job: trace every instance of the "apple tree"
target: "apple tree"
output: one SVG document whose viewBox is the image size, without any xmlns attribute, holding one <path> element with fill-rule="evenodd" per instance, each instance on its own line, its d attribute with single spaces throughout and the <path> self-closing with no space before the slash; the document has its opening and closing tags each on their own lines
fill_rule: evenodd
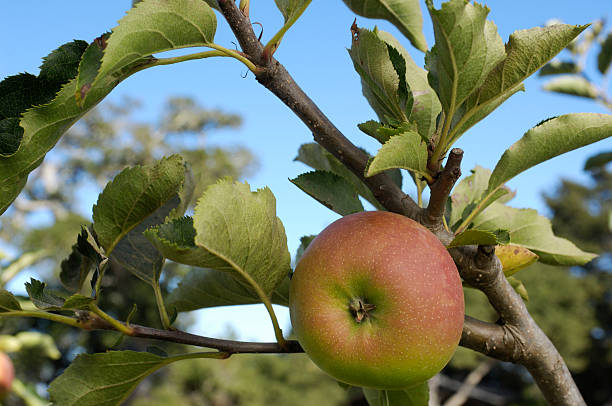
<svg viewBox="0 0 612 406">
<path fill-rule="evenodd" d="M 570 44 L 587 26 L 557 24 L 513 32 L 505 44 L 483 5 L 464 0 L 451 0 L 438 7 L 426 0 L 426 11 L 434 27 L 435 44 L 429 48 L 422 31 L 423 18 L 418 1 L 343 0 L 358 16 L 388 20 L 418 50 L 426 53 L 424 69 L 416 64 L 397 38 L 381 30 L 351 26 L 350 58 L 361 80 L 362 90 L 378 119 L 355 122 L 362 132 L 380 142 L 380 149 L 373 157 L 354 144 L 329 120 L 274 56 L 285 35 L 308 7 L 310 0 L 275 0 L 285 23 L 265 44 L 253 31 L 249 0 L 144 0 L 137 3 L 110 33 L 103 33 L 91 43 L 76 40 L 62 45 L 45 57 L 38 75 L 24 73 L 5 78 L 0 84 L 0 214 L 5 212 L 25 187 L 29 174 L 39 166 L 64 133 L 125 79 L 145 69 L 197 59 L 227 57 L 242 63 L 262 86 L 281 100 L 312 132 L 315 141 L 299 148 L 297 159 L 314 169 L 291 180 L 298 188 L 343 217 L 364 211 L 363 200 L 378 210 L 392 212 L 417 222 L 447 248 L 437 255 L 450 255 L 465 288 L 483 292 L 499 317 L 494 324 L 465 315 L 457 344 L 493 358 L 525 366 L 549 403 L 559 405 L 585 404 L 562 357 L 526 310 L 524 285 L 513 274 L 534 261 L 556 266 L 584 265 L 596 257 L 553 233 L 549 220 L 530 209 L 517 209 L 506 205 L 514 195 L 504 184 L 526 170 L 556 156 L 612 136 L 612 115 L 579 113 L 546 118 L 509 147 L 492 170 L 477 166 L 460 182 L 463 151 L 452 145 L 515 93 L 524 90 L 523 82 Z M 93 224 L 83 224 L 59 277 L 65 289 L 59 293 L 35 278 L 26 284 L 27 302 L 4 290 L 0 291 L 0 317 L 45 319 L 79 329 L 114 331 L 124 336 L 192 345 L 206 350 L 181 354 L 125 350 L 80 355 L 49 387 L 50 402 L 59 405 L 119 405 L 146 376 L 169 364 L 190 359 L 223 359 L 243 353 L 303 353 L 301 342 L 285 338 L 271 304 L 289 305 L 292 270 L 283 223 L 276 215 L 276 199 L 268 188 L 253 191 L 249 185 L 224 178 L 202 191 L 194 187 L 190 168 L 183 156 L 173 153 L 152 163 L 124 168 L 104 189 L 92 209 Z M 192 335 L 173 326 L 177 313 L 208 307 L 264 303 L 277 339 L 274 343 L 245 342 Z M 162 329 L 134 323 L 132 313 L 122 321 L 103 308 L 103 299 L 114 288 L 103 284 L 110 271 L 130 273 L 140 279 L 156 302 Z M 427 405 L 429 374 L 405 389 L 373 384 L 381 379 L 364 379 L 364 392 L 371 405 Z M 359 300 L 340 304 L 357 325 L 365 318 L 373 334 L 410 334 L 409 330 L 385 330 L 385 320 L 377 319 L 376 306 Z M 174 290 L 165 294 L 159 285 L 165 259 L 194 267 Z M 240 51 L 214 43 L 218 17 L 226 21 L 236 38 Z M 404 245 L 402 261 L 426 257 L 430 252 Z M 167 50 L 204 47 L 209 49 L 170 58 L 159 56 Z M 364 370 L 369 374 L 390 373 L 373 358 Z M 401 189 L 404 174 L 415 182 L 415 199 Z M 338 346 L 348 337 L 333 331 L 319 331 L 333 336 Z M 610 51 L 606 46 L 602 73 L 610 67 Z M 382 352 L 396 350 L 395 341 L 387 339 Z M 307 245 L 313 238 L 304 238 L 299 255 L 309 253 Z M 365 242 L 362 251 L 377 252 L 378 245 Z M 412 308 L 404 308 L 395 317 L 407 317 Z M 341 359 L 329 370 L 346 368 Z M 192 212 L 188 207 L 196 193 L 197 203 Z M 391 263 L 392 256 L 371 260 Z M 425 352 L 420 363 L 415 368 L 428 363 Z M 386 285 L 391 289 L 398 281 L 390 279 Z M 385 297 L 385 284 L 378 292 Z M 435 293 L 435 282 L 427 285 Z"/>
</svg>

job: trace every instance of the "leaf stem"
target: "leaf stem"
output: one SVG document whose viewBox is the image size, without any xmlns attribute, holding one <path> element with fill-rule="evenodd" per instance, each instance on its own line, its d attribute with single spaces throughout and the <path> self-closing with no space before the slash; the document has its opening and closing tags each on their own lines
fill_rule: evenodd
<svg viewBox="0 0 612 406">
<path fill-rule="evenodd" d="M 220 258 L 228 264 L 241 276 L 242 276 L 255 291 L 258 296 L 265 306 L 269 314 L 274 330 L 276 339 L 281 348 L 285 349 L 287 345 L 273 308 L 269 297 L 252 277 L 249 273 L 245 271 L 231 259 L 220 253 L 210 248 L 206 249 L 214 255 Z"/>
<path fill-rule="evenodd" d="M 133 332 L 132 328 L 127 326 L 119 321 L 115 319 L 106 313 L 101 309 L 95 303 L 91 303 L 89 307 L 90 310 L 105 321 L 109 323 L 114 329 L 126 335 L 131 336 Z"/>
<path fill-rule="evenodd" d="M 57 322 L 79 328 L 83 327 L 77 319 L 70 317 L 58 314 L 48 312 L 44 311 L 27 311 L 15 310 L 17 311 L 0 312 L 0 318 L 5 317 L 30 317 L 50 320 L 51 321 Z"/>
<path fill-rule="evenodd" d="M 191 60 L 203 59 L 211 57 L 228 57 L 229 55 L 224 52 L 215 50 L 213 51 L 205 51 L 192 54 L 185 55 L 174 57 L 164 58 L 160 58 L 155 61 L 152 66 L 156 66 L 167 65 L 178 63 Z M 152 65 L 148 65 L 142 68 L 148 68 Z"/>
<path fill-rule="evenodd" d="M 431 168 L 435 167 L 437 171 L 440 166 L 440 161 L 450 146 L 448 142 L 448 137 L 454 114 L 457 107 L 456 105 L 458 80 L 457 78 L 459 74 L 454 54 L 450 51 L 450 56 L 452 64 L 453 72 L 454 77 L 453 77 L 451 90 L 450 103 L 448 110 L 446 113 L 443 128 L 441 132 L 440 137 L 435 147 L 430 160 L 430 165 L 427 166 Z M 440 30 L 446 41 L 449 42 L 446 32 L 444 30 Z M 434 18 L 432 14 L 432 22 Z"/>
<path fill-rule="evenodd" d="M 469 225 L 472 220 L 481 212 L 488 202 L 488 201 L 494 194 L 502 185 L 500 185 L 493 190 L 489 193 L 478 203 L 474 209 L 459 226 L 455 232 L 456 236 L 457 235 L 464 231 Z"/>
<path fill-rule="evenodd" d="M 155 295 L 156 301 L 162 325 L 164 329 L 170 329 L 172 324 L 169 317 L 165 306 L 163 297 L 160 286 L 158 281 L 152 284 Z"/>
<path fill-rule="evenodd" d="M 231 50 L 215 44 L 208 44 L 206 46 L 215 50 L 211 51 L 206 51 L 174 57 L 156 59 L 155 62 L 141 66 L 135 69 L 130 73 L 135 73 L 141 70 L 147 69 L 153 66 L 158 66 L 169 65 L 192 60 L 204 59 L 211 57 L 231 57 L 238 60 L 247 66 L 251 71 L 255 72 L 258 68 L 254 64 L 239 52 Z"/>
<path fill-rule="evenodd" d="M 229 49 L 213 43 L 205 45 L 208 47 L 216 50 L 223 53 L 223 56 L 233 57 L 233 58 L 238 60 L 244 64 L 250 70 L 254 73 L 258 72 L 257 66 L 246 57 L 243 53 Z"/>
<path fill-rule="evenodd" d="M 11 392 L 22 400 L 26 406 L 47 406 L 49 403 L 45 400 L 39 397 L 35 392 L 31 391 L 24 385 L 22 381 L 18 379 L 14 379 L 11 388 Z"/>
<path fill-rule="evenodd" d="M 262 301 L 268 312 L 274 329 L 276 339 L 278 343 L 282 348 L 286 348 L 286 342 L 283 336 L 282 330 L 279 324 L 273 308 L 270 299 L 256 282 L 247 272 L 241 273 L 241 274 L 248 282 L 253 288 L 256 292 L 258 296 Z"/>
<path fill-rule="evenodd" d="M 285 34 L 298 19 L 303 13 L 310 3 L 308 0 L 297 12 L 293 14 L 291 18 L 285 22 L 283 26 L 267 43 L 264 48 L 264 53 L 267 57 L 271 57 L 277 49 Z"/>
<path fill-rule="evenodd" d="M 100 263 L 98 267 L 97 279 L 95 284 L 94 291 L 95 296 L 96 300 L 99 298 L 100 288 L 101 290 L 101 285 L 104 274 L 109 262 L 108 263 L 108 258 L 104 258 Z"/>
<path fill-rule="evenodd" d="M 188 353 L 174 356 L 170 356 L 166 358 L 162 364 L 165 366 L 173 362 L 190 359 L 225 359 L 232 355 L 226 352 L 214 351 L 209 352 L 204 352 Z"/>
</svg>

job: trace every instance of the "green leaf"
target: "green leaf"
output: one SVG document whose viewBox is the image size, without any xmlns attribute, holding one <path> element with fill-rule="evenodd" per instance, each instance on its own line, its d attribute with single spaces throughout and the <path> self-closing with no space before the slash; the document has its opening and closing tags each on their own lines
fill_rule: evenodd
<svg viewBox="0 0 612 406">
<path fill-rule="evenodd" d="M 522 138 L 505 151 L 490 177 L 487 194 L 493 193 L 497 188 L 518 174 L 542 162 L 564 153 L 612 136 L 612 115 L 591 113 L 577 113 L 560 116 L 546 121 L 529 130 Z"/>
<path fill-rule="evenodd" d="M 359 212 L 364 210 L 356 191 L 352 184 L 340 176 L 328 171 L 314 171 L 299 175 L 297 178 L 289 180 L 306 193 L 325 206 L 343 216 L 353 213 Z"/>
<path fill-rule="evenodd" d="M 62 307 L 64 309 L 68 309 L 81 310 L 88 309 L 91 303 L 92 303 L 96 300 L 91 297 L 85 296 L 80 294 L 76 294 L 67 298 Z"/>
<path fill-rule="evenodd" d="M 19 124 L 22 113 L 31 107 L 46 104 L 52 100 L 63 84 L 75 77 L 80 57 L 88 43 L 77 40 L 72 42 L 64 44 L 45 57 L 38 77 L 25 73 L 5 78 L 0 84 L 0 157 L 9 157 L 16 153 L 24 134 L 24 130 Z"/>
<path fill-rule="evenodd" d="M 524 89 L 522 82 L 542 67 L 562 50 L 583 31 L 588 27 L 560 24 L 544 27 L 539 27 L 514 32 L 510 37 L 505 49 L 506 57 L 489 74 L 480 88 L 471 95 L 466 104 L 460 118 L 456 118 L 457 123 L 453 130 L 453 139 L 455 139 L 489 114 L 511 96 L 520 90 Z"/>
<path fill-rule="evenodd" d="M 606 151 L 608 152 L 603 152 L 590 157 L 589 157 L 585 163 L 584 170 L 588 171 L 592 171 L 595 169 L 599 169 L 604 167 L 610 162 L 612 162 L 612 151 Z"/>
<path fill-rule="evenodd" d="M 81 106 L 77 104 L 75 97 L 76 89 L 76 78 L 65 85 L 50 103 L 33 108 L 25 112 L 21 121 L 21 126 L 24 130 L 21 144 L 18 151 L 9 158 L 0 159 L 0 215 L 4 212 L 13 201 L 25 185 L 29 173 L 39 166 L 47 152 L 55 145 L 61 136 L 65 132 L 86 113 L 90 110 L 101 100 L 122 80 L 129 76 L 137 67 L 131 66 L 115 76 L 100 80 L 98 84 L 89 91 L 88 101 Z"/>
<path fill-rule="evenodd" d="M 522 82 L 498 95 L 499 96 L 482 103 L 478 103 L 478 91 L 472 94 L 461 108 L 456 112 L 453 127 L 451 131 L 452 136 L 449 145 L 451 145 L 463 134 L 472 127 L 490 114 L 514 94 L 526 90 Z"/>
<path fill-rule="evenodd" d="M 20 119 L 16 117 L 11 117 L 0 120 L 0 158 L 7 157 L 14 155 L 18 149 L 23 136 L 23 128 L 19 125 Z"/>
<path fill-rule="evenodd" d="M 76 76 L 81 57 L 88 46 L 88 42 L 81 40 L 75 40 L 75 41 L 64 44 L 45 57 L 40 68 L 39 78 L 51 82 L 59 84 L 56 90 L 59 90 L 59 85 L 66 83 Z"/>
<path fill-rule="evenodd" d="M 524 301 L 528 301 L 529 299 L 528 293 L 526 288 L 522 282 L 516 278 L 512 276 L 507 277 L 507 279 L 510 284 L 515 291 L 519 294 Z"/>
<path fill-rule="evenodd" d="M 583 31 L 588 27 L 586 26 L 574 26 L 561 24 L 544 27 L 538 27 L 530 29 L 517 31 L 512 34 L 506 46 L 506 58 L 488 76 L 486 81 L 479 92 L 480 103 L 494 98 L 513 88 L 539 69 L 562 50 Z"/>
<path fill-rule="evenodd" d="M 499 229 L 492 232 L 483 230 L 473 229 L 468 229 L 457 235 L 455 237 L 447 247 L 448 248 L 469 245 L 491 245 L 506 244 L 510 241 L 510 236 L 507 230 L 503 230 Z"/>
<path fill-rule="evenodd" d="M 487 187 L 491 172 L 489 169 L 477 165 L 474 169 L 471 170 L 471 174 L 460 181 L 454 188 L 451 198 L 451 207 L 449 224 L 452 230 L 455 230 L 458 223 L 474 209 L 476 203 L 481 200 L 482 195 Z"/>
<path fill-rule="evenodd" d="M 598 69 L 601 74 L 605 75 L 608 71 L 612 62 L 612 30 L 607 36 L 605 40 L 602 42 L 601 47 L 600 53 L 598 55 Z"/>
<path fill-rule="evenodd" d="M 137 277 L 153 286 L 158 283 L 164 263 L 164 258 L 151 242 L 142 234 L 149 228 L 162 224 L 167 218 L 174 219 L 183 215 L 191 199 L 194 188 L 190 172 L 183 162 L 184 179 L 173 197 L 143 220 L 119 241 L 112 253 L 111 260 L 114 266 L 119 266 L 127 270 Z"/>
<path fill-rule="evenodd" d="M 81 253 L 75 245 L 73 245 L 71 254 L 61 263 L 60 280 L 66 289 L 70 292 L 79 292 L 83 286 L 89 275 L 96 268 L 97 264 Z"/>
<path fill-rule="evenodd" d="M 11 311 L 17 311 L 22 310 L 20 305 L 18 301 L 13 294 L 8 291 L 4 289 L 0 289 L 0 312 Z"/>
<path fill-rule="evenodd" d="M 6 77 L 0 84 L 0 119 L 13 118 L 11 117 L 19 118 L 21 114 L 30 107 L 46 103 L 52 100 L 58 89 L 53 83 L 46 82 L 31 74 L 27 73 L 22 73 L 18 75 Z"/>
<path fill-rule="evenodd" d="M 539 72 L 539 76 L 555 75 L 564 74 L 569 74 L 578 73 L 580 69 L 578 65 L 571 61 L 567 61 L 553 60 L 542 67 Z"/>
<path fill-rule="evenodd" d="M 281 12 L 283 16 L 286 23 L 291 23 L 295 22 L 304 11 L 311 2 L 311 0 L 275 0 L 276 5 Z"/>
<path fill-rule="evenodd" d="M 563 75 L 549 81 L 543 85 L 543 90 L 571 95 L 594 99 L 598 98 L 598 90 L 596 86 L 580 75 Z"/>
<path fill-rule="evenodd" d="M 400 107 L 403 111 L 411 111 L 414 101 L 412 97 L 412 93 L 406 81 L 406 62 L 404 58 L 397 49 L 387 44 L 388 54 L 399 80 L 398 85 L 397 94 L 399 99 Z"/>
<path fill-rule="evenodd" d="M 297 157 L 294 160 L 302 162 L 307 165 L 316 170 L 332 172 L 350 182 L 356 190 L 358 194 L 364 198 L 378 209 L 382 210 L 384 209 L 374 196 L 370 189 L 353 173 L 347 168 L 336 158 L 317 143 L 308 143 L 300 146 Z M 401 186 L 401 174 L 398 182 Z"/>
<path fill-rule="evenodd" d="M 76 87 L 77 90 L 75 96 L 78 103 L 82 104 L 86 95 L 89 91 L 99 71 L 104 53 L 104 49 L 106 46 L 106 42 L 110 36 L 110 33 L 103 34 L 92 42 L 83 53 L 82 58 L 78 67 L 78 71 Z"/>
<path fill-rule="evenodd" d="M 437 96 L 428 83 L 426 72 L 415 64 L 410 55 L 393 36 L 385 32 L 377 30 L 357 29 L 354 33 L 354 39 L 349 53 L 356 69 L 362 79 L 363 93 L 378 116 L 383 123 L 389 124 L 394 120 L 401 122 L 410 121 L 416 123 L 420 134 L 428 140 L 435 128 L 435 123 L 441 108 Z"/>
<path fill-rule="evenodd" d="M 113 181 L 107 184 L 93 208 L 94 229 L 101 246 L 105 249 L 106 254 L 110 255 L 117 244 L 134 228 L 161 208 L 177 197 L 177 194 L 185 179 L 185 165 L 183 159 L 176 154 L 160 161 L 154 165 L 140 166 L 125 169 L 115 177 Z"/>
<path fill-rule="evenodd" d="M 120 20 L 118 26 L 113 29 L 104 49 L 104 54 L 98 74 L 92 85 L 94 87 L 99 82 L 122 71 L 135 63 L 148 60 L 150 55 L 157 53 L 180 48 L 203 46 L 213 43 L 216 29 L 216 16 L 208 4 L 201 0 L 144 0 L 128 11 L 125 17 Z M 86 101 L 90 97 L 87 92 Z"/>
<path fill-rule="evenodd" d="M 52 405 L 63 406 L 109 406 L 120 405 L 144 378 L 169 363 L 169 359 L 146 352 L 122 351 L 112 351 L 104 353 L 79 355 L 64 372 L 49 385 L 50 400 Z"/>
<path fill-rule="evenodd" d="M 218 4 L 218 0 L 204 0 L 210 7 L 216 10 L 220 11 L 219 5 Z"/>
<path fill-rule="evenodd" d="M 445 112 L 452 115 L 474 90 L 479 88 L 493 69 L 504 59 L 505 55 L 503 42 L 497 31 L 496 25 L 486 19 L 490 9 L 477 3 L 473 3 L 462 0 L 451 0 L 443 4 L 440 10 L 434 9 L 433 2 L 428 0 L 427 5 L 433 22 L 436 44 L 427 55 L 426 60 L 427 67 L 431 67 L 430 74 L 435 76 L 429 80 L 437 86 L 432 86 L 438 94 Z"/>
<path fill-rule="evenodd" d="M 395 53 L 396 59 L 395 68 L 390 56 L 388 45 L 378 37 L 377 30 L 358 29 L 354 34 L 354 38 L 349 53 L 355 68 L 362 80 L 363 93 L 381 121 L 386 121 L 386 116 L 401 121 L 408 121 L 413 103 L 411 99 L 408 107 L 407 101 L 401 102 L 399 93 L 400 83 L 403 85 L 405 94 L 409 91 L 405 78 L 398 78 L 397 66 L 403 63 L 405 68 L 405 61 L 398 61 L 399 53 Z"/>
<path fill-rule="evenodd" d="M 284 227 L 276 215 L 276 202 L 272 193 L 267 187 L 252 193 L 248 184 L 224 180 L 214 185 L 210 186 L 197 203 L 193 220 L 189 218 L 181 218 L 150 229 L 145 234 L 166 257 L 180 263 L 229 272 L 239 279 L 242 284 L 250 289 L 255 289 L 254 283 L 268 296 L 287 275 L 290 269 L 290 256 L 288 252 Z"/>
<path fill-rule="evenodd" d="M 30 282 L 25 283 L 26 290 L 34 305 L 38 308 L 44 310 L 57 310 L 63 307 L 65 299 L 59 296 L 55 293 L 46 289 L 46 284 L 31 277 Z"/>
<path fill-rule="evenodd" d="M 100 248 L 87 227 L 82 227 L 81 232 L 77 239 L 77 243 L 72 247 L 72 251 L 68 258 L 62 261 L 61 265 L 60 280 L 64 287 L 71 292 L 76 292 L 80 291 L 91 271 L 99 267 L 100 263 L 106 258 L 102 253 Z"/>
<path fill-rule="evenodd" d="M 361 130 L 361 131 L 370 136 L 378 140 L 382 144 L 389 140 L 380 136 L 377 130 L 383 126 L 383 125 L 377 121 L 373 120 L 369 120 L 356 126 Z"/>
<path fill-rule="evenodd" d="M 385 170 L 395 168 L 399 168 L 406 169 L 424 176 L 429 176 L 427 173 L 427 147 L 418 133 L 410 130 L 390 138 L 381 148 L 375 157 L 369 161 L 366 170 L 366 176 L 372 176 Z"/>
<path fill-rule="evenodd" d="M 582 251 L 568 240 L 555 236 L 552 230 L 550 220 L 542 216 L 538 215 L 537 211 L 530 209 L 518 209 L 506 206 L 500 203 L 492 203 L 487 209 L 474 218 L 473 228 L 492 231 L 500 229 L 508 230 L 510 234 L 510 244 L 525 247 L 539 256 L 541 262 L 553 265 L 584 265 L 593 259 L 598 255 Z"/>
<path fill-rule="evenodd" d="M 168 308 L 174 307 L 178 312 L 183 312 L 212 307 L 253 304 L 261 303 L 261 299 L 255 294 L 251 288 L 229 273 L 217 271 L 212 269 L 192 269 L 181 281 L 176 289 L 171 292 L 166 301 Z M 285 277 L 271 294 L 271 303 L 288 306 L 289 278 Z"/>
<path fill-rule="evenodd" d="M 387 32 L 378 30 L 377 33 L 379 38 L 383 40 L 387 45 L 397 50 L 403 57 L 406 64 L 406 75 L 405 79 L 412 94 L 414 100 L 410 114 L 409 121 L 417 124 L 418 131 L 425 140 L 429 140 L 436 128 L 438 117 L 442 109 L 438 96 L 429 84 L 427 72 L 416 64 L 413 60 L 410 55 L 397 39 Z"/>
<path fill-rule="evenodd" d="M 362 388 L 367 401 L 370 406 L 427 406 L 429 401 L 429 389 L 426 382 L 408 389 L 402 390 L 379 390 L 367 388 Z"/>
<path fill-rule="evenodd" d="M 476 209 L 483 210 L 486 206 L 494 201 L 498 201 L 504 203 L 510 200 L 514 197 L 515 193 L 506 188 L 505 186 L 497 190 L 496 194 L 491 196 L 487 202 L 482 203 L 482 197 L 487 188 L 491 174 L 490 170 L 477 165 L 475 168 L 471 170 L 472 174 L 464 179 L 455 187 L 451 196 L 451 207 L 449 224 L 452 230 L 456 230 L 460 223 L 465 219 Z M 483 206 L 476 207 L 480 202 Z"/>
<path fill-rule="evenodd" d="M 423 23 L 422 14 L 418 0 L 343 0 L 346 5 L 354 12 L 359 15 L 367 18 L 384 19 L 390 22 L 398 28 L 402 34 L 406 36 L 414 47 L 424 52 L 428 49 L 427 44 L 423 32 Z"/>
</svg>

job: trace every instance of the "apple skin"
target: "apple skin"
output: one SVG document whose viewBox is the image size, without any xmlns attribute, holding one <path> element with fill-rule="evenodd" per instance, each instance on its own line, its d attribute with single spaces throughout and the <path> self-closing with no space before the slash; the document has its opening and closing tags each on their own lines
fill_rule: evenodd
<svg viewBox="0 0 612 406">
<path fill-rule="evenodd" d="M 291 281 L 289 303 L 291 321 L 296 337 L 310 358 L 323 370 L 338 380 L 351 385 L 380 389 L 404 389 L 426 381 L 437 373 L 448 363 L 459 343 L 464 319 L 464 299 L 461 281 L 456 266 L 442 243 L 427 229 L 411 219 L 394 213 L 378 211 L 352 214 L 335 221 L 320 233 L 310 244 L 297 265 Z M 360 313 L 355 305 L 359 300 L 376 308 Z"/>
<path fill-rule="evenodd" d="M 0 398 L 3 398 L 7 393 L 11 391 L 12 385 L 15 375 L 13 364 L 11 360 L 7 354 L 3 352 L 0 352 Z"/>
</svg>

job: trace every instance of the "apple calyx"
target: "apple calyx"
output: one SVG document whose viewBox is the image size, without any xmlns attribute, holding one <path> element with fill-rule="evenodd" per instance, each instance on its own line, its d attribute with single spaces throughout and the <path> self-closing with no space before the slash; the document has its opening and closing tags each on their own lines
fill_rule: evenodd
<svg viewBox="0 0 612 406">
<path fill-rule="evenodd" d="M 369 312 L 375 309 L 377 305 L 367 303 L 367 301 L 361 298 L 353 298 L 349 304 L 349 310 L 355 319 L 356 323 L 361 323 L 365 319 L 369 318 Z"/>
</svg>

